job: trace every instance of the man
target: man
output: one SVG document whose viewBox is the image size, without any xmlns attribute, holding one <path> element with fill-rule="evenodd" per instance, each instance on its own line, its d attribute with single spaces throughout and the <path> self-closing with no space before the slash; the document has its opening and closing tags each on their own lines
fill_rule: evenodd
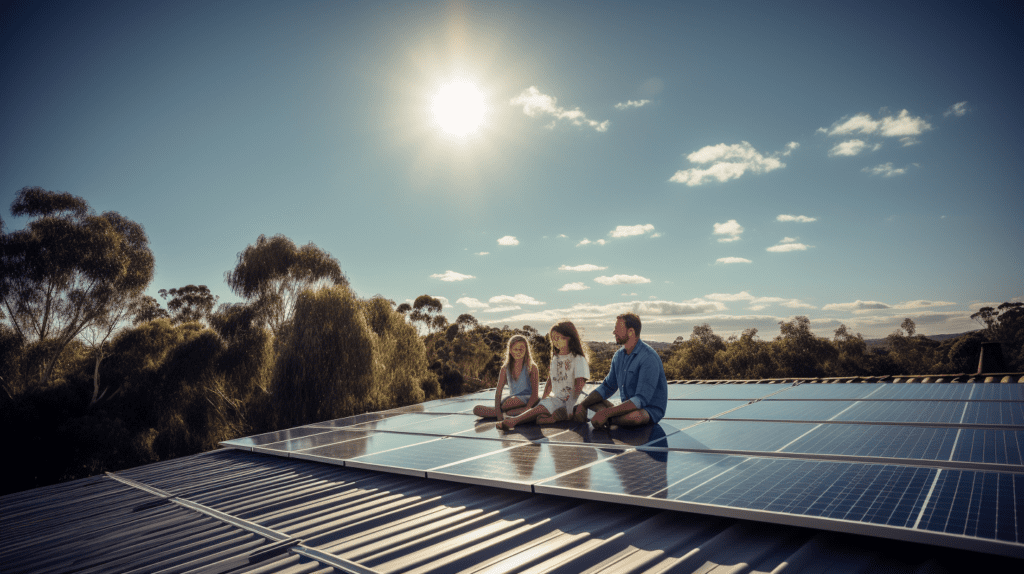
<svg viewBox="0 0 1024 574">
<path fill-rule="evenodd" d="M 609 372 L 601 385 L 574 408 L 574 420 L 586 423 L 588 407 L 596 412 L 590 420 L 596 429 L 612 424 L 622 426 L 636 426 L 658 423 L 664 415 L 667 404 L 667 380 L 660 357 L 654 349 L 639 339 L 642 323 L 636 314 L 626 313 L 618 316 L 613 333 L 617 344 L 623 345 L 613 356 Z M 618 389 L 622 403 L 614 406 L 607 400 Z"/>
</svg>

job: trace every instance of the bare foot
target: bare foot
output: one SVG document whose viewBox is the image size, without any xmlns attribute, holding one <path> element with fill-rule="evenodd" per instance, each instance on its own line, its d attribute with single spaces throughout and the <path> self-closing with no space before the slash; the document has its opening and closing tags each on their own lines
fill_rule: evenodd
<svg viewBox="0 0 1024 574">
<path fill-rule="evenodd" d="M 495 426 L 499 430 L 505 431 L 509 431 L 514 430 L 515 426 L 515 421 L 511 418 L 506 418 L 498 421 Z"/>
</svg>

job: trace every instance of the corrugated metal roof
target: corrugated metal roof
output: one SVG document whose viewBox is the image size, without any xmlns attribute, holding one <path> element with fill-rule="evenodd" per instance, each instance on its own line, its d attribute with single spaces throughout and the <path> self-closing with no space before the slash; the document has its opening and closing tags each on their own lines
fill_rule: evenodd
<svg viewBox="0 0 1024 574">
<path fill-rule="evenodd" d="M 233 450 L 224 450 L 148 465 L 110 476 L 100 476 L 10 495 L 0 499 L 0 563 L 4 572 L 314 572 L 329 570 L 332 557 L 337 571 L 386 572 L 777 572 L 956 572 L 959 564 L 1019 570 L 1023 562 L 982 554 L 810 529 L 558 497 L 349 468 Z M 289 545 L 274 544 L 274 536 L 290 540 Z M 252 532 L 261 528 L 274 534 L 267 537 Z"/>
</svg>

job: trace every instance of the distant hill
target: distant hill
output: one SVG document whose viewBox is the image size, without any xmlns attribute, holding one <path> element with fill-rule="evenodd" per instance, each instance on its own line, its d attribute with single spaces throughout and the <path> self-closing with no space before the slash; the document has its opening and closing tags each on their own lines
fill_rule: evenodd
<svg viewBox="0 0 1024 574">
<path fill-rule="evenodd" d="M 960 337 L 967 334 L 975 332 L 976 331 L 970 331 L 957 334 L 949 334 L 931 335 L 925 336 L 929 339 L 939 342 Z M 866 346 L 870 349 L 879 348 L 887 348 L 887 342 L 885 338 L 878 338 L 876 339 L 865 339 Z"/>
<path fill-rule="evenodd" d="M 587 341 L 586 343 L 593 355 L 598 357 L 606 355 L 611 356 L 621 346 L 612 342 L 595 342 Z M 657 352 L 662 353 L 671 348 L 672 343 L 644 340 L 644 342 L 651 346 Z"/>
</svg>

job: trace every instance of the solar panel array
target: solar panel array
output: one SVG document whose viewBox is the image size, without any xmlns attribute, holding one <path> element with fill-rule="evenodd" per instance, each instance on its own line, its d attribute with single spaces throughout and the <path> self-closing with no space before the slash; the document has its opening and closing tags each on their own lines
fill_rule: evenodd
<svg viewBox="0 0 1024 574">
<path fill-rule="evenodd" d="M 928 384 L 881 382 L 829 384 L 800 381 L 769 384 L 670 384 L 667 415 L 659 424 L 635 429 L 594 430 L 589 424 L 520 425 L 513 431 L 496 430 L 494 421 L 472 415 L 474 405 L 494 405 L 494 390 L 228 441 L 222 446 L 359 468 L 512 489 L 895 538 L 1024 558 L 1024 384 L 961 383 Z"/>
</svg>

